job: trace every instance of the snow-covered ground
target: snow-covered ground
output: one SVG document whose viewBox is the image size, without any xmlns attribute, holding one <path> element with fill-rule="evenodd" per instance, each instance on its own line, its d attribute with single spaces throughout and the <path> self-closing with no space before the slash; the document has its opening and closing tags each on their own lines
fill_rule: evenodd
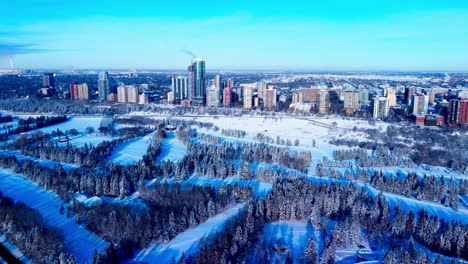
<svg viewBox="0 0 468 264">
<path fill-rule="evenodd" d="M 131 165 L 135 163 L 141 159 L 147 151 L 147 149 L 150 144 L 154 134 L 153 132 L 143 137 L 136 138 L 121 145 L 116 148 L 112 154 L 109 159 L 111 162 L 120 164 L 125 165 Z"/>
<path fill-rule="evenodd" d="M 80 135 L 71 139 L 67 142 L 65 142 L 59 143 L 59 146 L 65 146 L 69 143 L 74 146 L 77 147 L 82 147 L 86 144 L 89 145 L 96 146 L 104 141 L 110 141 L 116 138 L 114 138 L 110 136 L 104 135 L 98 132 L 99 133 L 94 133 L 90 134 L 86 133 L 83 133 Z"/>
<path fill-rule="evenodd" d="M 187 152 L 187 147 L 183 144 L 184 143 L 175 137 L 175 133 L 172 131 L 168 131 L 167 133 L 167 137 L 162 140 L 162 147 L 161 154 L 159 155 L 157 160 L 158 162 L 167 160 L 172 161 L 179 161 L 185 156 Z"/>
<path fill-rule="evenodd" d="M 138 253 L 134 260 L 135 262 L 156 263 L 170 263 L 173 258 L 178 261 L 183 253 L 187 256 L 195 254 L 203 243 L 203 239 L 214 233 L 222 231 L 225 223 L 240 212 L 238 211 L 244 208 L 245 204 L 238 204 L 234 206 L 200 224 L 196 227 L 188 230 L 178 235 L 173 239 L 167 243 L 163 244 L 153 244 L 147 248 Z"/>
<path fill-rule="evenodd" d="M 53 131 L 58 129 L 65 132 L 71 129 L 76 129 L 80 133 L 85 133 L 88 127 L 92 127 L 96 132 L 99 129 L 101 122 L 104 117 L 102 116 L 77 116 L 75 117 L 70 117 L 67 121 L 54 125 L 38 129 L 43 132 L 49 134 Z M 33 130 L 36 131 L 38 130 Z"/>
<path fill-rule="evenodd" d="M 278 137 L 285 140 L 289 140 L 293 143 L 297 138 L 299 141 L 299 145 L 290 147 L 291 150 L 306 150 L 312 152 L 313 161 L 311 166 L 315 168 L 318 160 L 322 160 L 325 157 L 332 158 L 333 151 L 337 149 L 346 149 L 349 147 L 333 145 L 329 143 L 332 138 L 343 139 L 356 139 L 360 141 L 368 141 L 368 135 L 360 131 L 354 131 L 352 127 L 365 128 L 371 128 L 383 131 L 390 125 L 387 123 L 377 121 L 375 126 L 371 125 L 366 120 L 355 120 L 348 118 L 337 117 L 331 116 L 322 118 L 316 117 L 276 117 L 244 116 L 240 117 L 230 116 L 208 116 L 186 117 L 171 117 L 176 119 L 193 120 L 210 123 L 220 128 L 217 132 L 211 129 L 195 127 L 199 132 L 212 135 L 221 136 L 227 140 L 241 141 L 246 142 L 259 142 L 254 140 L 259 132 L 275 140 Z M 221 129 L 233 129 L 242 130 L 246 132 L 245 137 L 241 138 L 227 137 L 221 135 Z M 159 119 L 166 118 L 163 116 L 153 116 L 150 118 Z"/>
<path fill-rule="evenodd" d="M 64 236 L 66 249 L 75 256 L 80 263 L 92 263 L 93 255 L 95 249 L 99 252 L 103 251 L 108 245 L 108 243 L 82 226 L 77 224 L 74 217 L 67 218 L 65 214 L 60 214 L 60 206 L 66 207 L 65 202 L 59 198 L 56 194 L 50 191 L 46 191 L 24 177 L 20 175 L 4 169 L 0 169 L 0 190 L 7 196 L 11 197 L 13 200 L 22 202 L 28 206 L 38 211 L 47 222 L 47 224 L 60 230 Z"/>
<path fill-rule="evenodd" d="M 4 245 L 10 252 L 14 255 L 22 262 L 26 264 L 32 264 L 32 263 L 16 246 L 12 244 L 7 241 L 5 236 L 4 235 L 0 233 L 0 244 Z M 0 255 L 0 264 L 2 260 L 1 256 Z"/>
</svg>

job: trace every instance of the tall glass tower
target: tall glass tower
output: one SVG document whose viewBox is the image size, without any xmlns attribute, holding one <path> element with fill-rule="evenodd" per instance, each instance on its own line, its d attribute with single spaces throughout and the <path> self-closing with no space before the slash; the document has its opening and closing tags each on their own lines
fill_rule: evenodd
<svg viewBox="0 0 468 264">
<path fill-rule="evenodd" d="M 205 61 L 201 58 L 196 58 L 193 62 L 191 67 L 190 68 L 192 72 L 191 71 L 192 83 L 192 103 L 195 105 L 204 105 L 205 103 L 206 96 L 205 81 Z"/>
<path fill-rule="evenodd" d="M 99 74 L 98 81 L 99 100 L 104 101 L 108 100 L 108 96 L 110 92 L 108 76 L 108 72 L 100 72 Z"/>
</svg>

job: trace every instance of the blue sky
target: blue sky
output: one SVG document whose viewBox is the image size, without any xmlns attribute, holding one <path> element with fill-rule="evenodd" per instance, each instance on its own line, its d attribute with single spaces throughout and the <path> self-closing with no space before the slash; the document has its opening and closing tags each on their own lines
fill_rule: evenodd
<svg viewBox="0 0 468 264">
<path fill-rule="evenodd" d="M 190 50 L 205 58 L 208 69 L 357 70 L 433 70 L 468 71 L 468 0 L 438 0 L 348 1 L 342 0 L 310 1 L 248 1 L 244 0 L 230 1 L 160 1 L 108 1 L 18 0 L 12 1 L 0 0 L 0 68 L 9 68 L 9 58 L 13 57 L 15 66 L 21 68 L 74 68 L 115 69 L 119 68 L 140 69 L 184 69 L 191 59 L 180 50 Z"/>
</svg>

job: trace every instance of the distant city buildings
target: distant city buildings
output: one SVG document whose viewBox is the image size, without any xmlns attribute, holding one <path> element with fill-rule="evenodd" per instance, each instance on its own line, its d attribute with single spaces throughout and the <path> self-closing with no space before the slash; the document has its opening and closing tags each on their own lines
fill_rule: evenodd
<svg viewBox="0 0 468 264">
<path fill-rule="evenodd" d="M 43 76 L 43 83 L 42 88 L 55 88 L 55 81 L 54 74 L 52 73 L 44 73 Z"/>
<path fill-rule="evenodd" d="M 43 96 L 51 96 L 55 95 L 55 81 L 54 74 L 52 73 L 45 73 L 43 74 L 42 83 L 42 87 L 39 91 L 39 94 Z"/>
<path fill-rule="evenodd" d="M 219 105 L 220 100 L 219 99 L 219 88 L 214 85 L 210 87 L 207 92 L 207 106 L 210 107 L 218 107 Z"/>
<path fill-rule="evenodd" d="M 412 95 L 411 104 L 411 113 L 416 114 L 425 114 L 427 113 L 429 100 L 428 96 L 423 94 L 414 94 Z"/>
<path fill-rule="evenodd" d="M 388 100 L 389 107 L 393 107 L 397 105 L 397 103 L 396 90 L 391 88 L 387 88 L 385 89 L 384 90 L 384 96 L 389 99 Z"/>
<path fill-rule="evenodd" d="M 359 101 L 360 95 L 359 91 L 345 91 L 344 94 L 344 106 L 346 114 L 351 115 L 357 110 L 359 109 Z"/>
<path fill-rule="evenodd" d="M 109 81 L 108 76 L 108 72 L 100 72 L 98 76 L 98 86 L 99 100 L 104 101 L 109 99 L 110 89 Z"/>
<path fill-rule="evenodd" d="M 75 83 L 77 82 L 74 82 L 70 83 L 70 99 L 73 100 L 89 100 L 91 96 L 91 94 L 87 84 L 85 83 L 81 84 Z"/>
<path fill-rule="evenodd" d="M 311 88 L 303 88 L 300 90 L 302 94 L 302 102 L 307 103 L 311 103 L 315 105 L 317 101 L 319 88 L 317 87 L 313 87 Z"/>
<path fill-rule="evenodd" d="M 373 114 L 373 118 L 377 119 L 380 118 L 385 118 L 388 116 L 389 112 L 389 102 L 388 98 L 384 97 L 376 97 L 374 100 Z"/>
<path fill-rule="evenodd" d="M 167 96 L 167 100 L 169 104 L 174 104 L 174 91 L 173 93 L 172 91 L 168 93 Z"/>
<path fill-rule="evenodd" d="M 139 96 L 139 102 L 137 103 L 142 104 L 148 104 L 149 102 L 149 97 L 147 93 L 141 93 Z"/>
<path fill-rule="evenodd" d="M 460 100 L 460 106 L 459 123 L 462 124 L 468 124 L 468 98 L 465 98 Z"/>
<path fill-rule="evenodd" d="M 132 85 L 119 85 L 117 89 L 117 101 L 121 103 L 138 103 L 139 101 L 139 96 L 138 89 L 136 86 Z"/>
<path fill-rule="evenodd" d="M 127 102 L 130 103 L 138 103 L 139 99 L 138 87 L 137 89 L 137 87 L 133 85 L 128 85 L 130 86 L 125 86 L 127 89 Z"/>
<path fill-rule="evenodd" d="M 225 107 L 229 107 L 231 105 L 232 101 L 232 97 L 233 93 L 232 92 L 232 88 L 230 87 L 225 87 L 223 91 L 223 106 Z"/>
<path fill-rule="evenodd" d="M 197 105 L 204 105 L 205 103 L 206 96 L 205 81 L 205 62 L 204 60 L 200 58 L 196 58 L 191 65 L 190 67 L 189 65 L 189 70 L 191 74 L 192 88 L 192 92 L 191 94 L 192 96 L 191 101 L 192 99 L 192 104 Z"/>
<path fill-rule="evenodd" d="M 294 104 L 298 103 L 302 103 L 304 102 L 303 97 L 303 92 L 301 91 L 297 91 L 293 93 L 292 98 L 292 103 Z"/>
<path fill-rule="evenodd" d="M 411 105 L 412 101 L 412 96 L 417 93 L 416 87 L 405 87 L 404 97 L 404 101 L 407 106 Z"/>
<path fill-rule="evenodd" d="M 222 101 L 223 94 L 223 90 L 225 86 L 224 87 L 224 82 L 223 82 L 221 77 L 219 74 L 215 76 L 215 80 L 214 85 L 218 90 L 218 103 Z"/>
<path fill-rule="evenodd" d="M 369 94 L 369 90 L 365 89 L 359 91 L 359 104 L 362 105 L 370 105 Z"/>
<path fill-rule="evenodd" d="M 461 124 L 468 124 L 468 99 L 451 99 L 449 103 L 447 119 L 447 123 L 452 125 Z"/>
<path fill-rule="evenodd" d="M 320 89 L 318 93 L 318 112 L 321 114 L 328 114 L 329 112 L 330 103 L 329 94 L 328 88 L 323 88 L 325 89 Z"/>
<path fill-rule="evenodd" d="M 265 83 L 258 83 L 257 86 L 257 94 L 258 98 L 259 98 L 263 99 L 265 95 L 264 96 L 265 91 L 267 88 L 267 84 Z"/>
<path fill-rule="evenodd" d="M 269 89 L 263 90 L 264 99 L 263 97 L 264 102 L 264 106 L 266 109 L 273 110 L 276 108 L 277 102 L 277 89 L 271 88 L 267 88 Z"/>
<path fill-rule="evenodd" d="M 174 95 L 174 99 L 177 100 L 185 100 L 189 99 L 190 95 L 189 96 L 190 86 L 190 82 L 188 77 L 184 76 L 179 76 L 175 77 L 172 77 L 172 91 Z"/>
<path fill-rule="evenodd" d="M 252 101 L 253 97 L 252 88 L 250 87 L 244 87 L 243 98 L 243 108 L 246 109 L 251 109 L 252 107 Z"/>
<path fill-rule="evenodd" d="M 224 82 L 224 87 L 231 87 L 231 88 L 235 86 L 234 81 L 233 79 L 226 79 Z"/>
</svg>

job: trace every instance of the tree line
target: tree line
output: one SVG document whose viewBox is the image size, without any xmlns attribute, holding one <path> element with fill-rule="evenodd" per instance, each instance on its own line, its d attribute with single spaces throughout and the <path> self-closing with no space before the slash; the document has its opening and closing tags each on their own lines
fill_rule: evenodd
<svg viewBox="0 0 468 264">
<path fill-rule="evenodd" d="M 9 242 L 13 244 L 34 263 L 42 263 L 47 264 L 51 263 L 58 264 L 67 264 L 78 263 L 76 259 L 70 254 L 66 252 L 63 236 L 59 231 L 53 228 L 47 227 L 46 222 L 38 212 L 20 202 L 15 202 L 10 198 L 4 195 L 0 191 L 0 223 L 0 231 L 6 238 Z"/>
</svg>

